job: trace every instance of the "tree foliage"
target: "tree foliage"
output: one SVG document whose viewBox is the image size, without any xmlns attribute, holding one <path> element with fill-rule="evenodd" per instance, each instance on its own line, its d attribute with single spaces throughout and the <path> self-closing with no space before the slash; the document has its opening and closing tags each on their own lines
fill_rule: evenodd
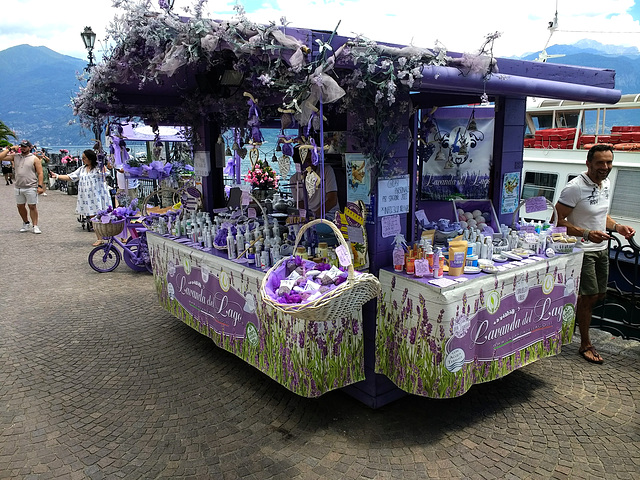
<svg viewBox="0 0 640 480">
<path fill-rule="evenodd" d="M 0 146 L 4 147 L 12 144 L 9 140 L 10 137 L 16 139 L 17 139 L 15 134 L 5 123 L 0 120 Z"/>
</svg>

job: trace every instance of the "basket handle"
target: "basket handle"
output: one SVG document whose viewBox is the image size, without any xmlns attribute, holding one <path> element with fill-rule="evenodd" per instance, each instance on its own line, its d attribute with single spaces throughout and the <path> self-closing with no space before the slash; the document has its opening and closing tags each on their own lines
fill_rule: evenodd
<svg viewBox="0 0 640 480">
<path fill-rule="evenodd" d="M 330 226 L 337 239 L 348 251 L 349 247 L 346 242 L 342 233 L 333 222 L 325 219 L 317 219 L 307 223 L 302 226 L 297 235 L 293 248 L 293 252 L 294 256 L 299 243 L 303 236 L 306 231 L 313 226 L 320 224 L 324 224 Z M 352 280 L 354 276 L 353 262 L 351 262 L 348 267 L 348 279 Z"/>
<path fill-rule="evenodd" d="M 557 226 L 558 216 L 557 211 L 554 204 L 545 197 L 547 207 L 551 207 L 553 211 L 550 221 L 555 228 Z M 520 200 L 520 202 L 514 212 L 512 217 L 512 221 L 511 225 L 514 229 L 516 224 L 516 220 L 518 217 L 519 211 L 522 206 L 526 204 L 526 199 Z"/>
</svg>

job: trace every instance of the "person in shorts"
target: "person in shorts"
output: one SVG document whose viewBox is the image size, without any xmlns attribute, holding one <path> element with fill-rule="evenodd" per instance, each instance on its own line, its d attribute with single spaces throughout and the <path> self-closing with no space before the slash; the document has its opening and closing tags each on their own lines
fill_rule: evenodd
<svg viewBox="0 0 640 480">
<path fill-rule="evenodd" d="M 583 239 L 576 245 L 584 251 L 576 313 L 581 341 L 579 352 L 586 361 L 600 364 L 604 361 L 590 341 L 589 331 L 593 308 L 597 301 L 604 299 L 607 288 L 609 266 L 608 243 L 609 236 L 607 229 L 618 233 L 628 239 L 634 235 L 635 231 L 632 227 L 618 224 L 608 214 L 612 194 L 608 177 L 613 164 L 613 147 L 607 144 L 596 144 L 588 151 L 586 163 L 587 170 L 567 183 L 561 193 L 556 206 L 558 217 L 558 226 L 567 227 L 567 233 Z"/>
<path fill-rule="evenodd" d="M 2 171 L 2 173 L 5 179 L 6 183 L 7 186 L 11 184 L 13 184 L 13 172 L 12 163 L 11 161 L 7 159 L 3 159 L 1 163 Z"/>
<path fill-rule="evenodd" d="M 7 159 L 13 162 L 15 174 L 15 182 L 14 186 L 16 198 L 17 208 L 23 222 L 20 232 L 26 232 L 31 231 L 36 234 L 40 234 L 41 230 L 38 226 L 38 213 L 37 206 L 39 194 L 44 192 L 43 185 L 43 174 L 41 160 L 35 155 L 32 152 L 33 145 L 27 140 L 23 140 L 19 145 L 3 149 L 0 153 L 0 161 Z"/>
</svg>

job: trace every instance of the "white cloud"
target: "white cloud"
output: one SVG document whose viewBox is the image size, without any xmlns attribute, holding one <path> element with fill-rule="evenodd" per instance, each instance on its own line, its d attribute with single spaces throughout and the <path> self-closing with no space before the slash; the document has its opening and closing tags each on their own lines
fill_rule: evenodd
<svg viewBox="0 0 640 480">
<path fill-rule="evenodd" d="M 557 0 L 540 0 L 536 2 L 522 2 L 511 0 L 487 0 L 483 3 L 472 0 L 451 0 L 447 2 L 423 2 L 404 0 L 318 0 L 307 2 L 296 0 L 266 1 L 248 15 L 255 22 L 278 22 L 283 15 L 295 27 L 333 30 L 340 20 L 338 34 L 345 36 L 361 34 L 378 41 L 432 47 L 439 41 L 451 51 L 476 52 L 487 34 L 497 31 L 503 35 L 495 42 L 494 53 L 499 56 L 518 55 L 543 49 L 549 36 L 546 24 L 553 19 Z M 35 46 L 43 45 L 57 52 L 80 58 L 87 57 L 79 34 L 85 26 L 91 26 L 98 35 L 98 46 L 95 53 L 99 54 L 108 25 L 118 11 L 112 7 L 112 0 L 66 0 L 59 2 L 48 0 L 14 0 L 0 21 L 0 50 L 25 43 Z M 633 0 L 558 0 L 559 29 L 553 36 L 551 43 L 574 43 L 583 38 L 591 38 L 602 43 L 640 46 L 640 24 L 625 12 L 633 6 Z M 211 18 L 221 18 L 230 16 L 234 0 L 211 0 L 204 6 Z M 190 0 L 176 0 L 177 6 L 192 5 Z M 625 32 L 616 35 L 601 32 Z M 155 7 L 158 3 L 154 0 L 150 2 Z M 246 3 L 251 6 L 259 2 Z"/>
</svg>

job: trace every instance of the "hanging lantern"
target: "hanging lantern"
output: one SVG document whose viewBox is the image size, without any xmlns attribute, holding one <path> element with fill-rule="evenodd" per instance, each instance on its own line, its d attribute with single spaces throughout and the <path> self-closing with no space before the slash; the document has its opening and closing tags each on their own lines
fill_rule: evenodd
<svg viewBox="0 0 640 480">
<path fill-rule="evenodd" d="M 275 154 L 275 152 L 272 157 L 272 162 L 277 163 L 278 160 Z"/>
<path fill-rule="evenodd" d="M 468 152 L 466 143 L 462 143 L 459 150 L 459 155 L 467 155 Z"/>
<path fill-rule="evenodd" d="M 232 156 L 233 154 L 231 150 L 227 144 L 227 146 L 225 150 L 225 156 Z"/>
<path fill-rule="evenodd" d="M 233 151 L 238 151 L 240 148 L 237 142 L 234 141 L 232 148 Z"/>
<path fill-rule="evenodd" d="M 282 150 L 282 148 L 281 143 L 278 143 L 276 147 L 276 151 L 279 152 L 283 151 Z"/>
<path fill-rule="evenodd" d="M 446 158 L 442 150 L 442 148 L 440 148 L 435 158 L 436 161 L 445 161 L 446 159 Z"/>
</svg>

